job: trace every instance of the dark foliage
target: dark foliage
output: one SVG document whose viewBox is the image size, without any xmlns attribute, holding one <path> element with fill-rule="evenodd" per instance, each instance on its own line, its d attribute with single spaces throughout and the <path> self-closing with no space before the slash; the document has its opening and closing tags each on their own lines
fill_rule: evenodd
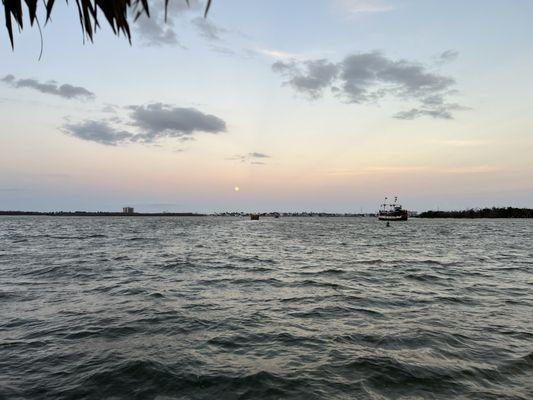
<svg viewBox="0 0 533 400">
<path fill-rule="evenodd" d="M 493 207 L 494 208 L 473 209 L 458 211 L 428 211 L 424 212 L 419 215 L 420 218 L 533 218 L 533 209 L 522 208 L 506 207 L 499 208 Z"/>
<path fill-rule="evenodd" d="M 82 30 L 87 37 L 92 41 L 94 32 L 99 26 L 99 12 L 102 13 L 115 34 L 123 33 L 131 42 L 131 35 L 129 23 L 129 16 L 133 15 L 135 20 L 144 14 L 149 17 L 150 16 L 148 0 L 75 0 L 78 11 L 79 20 Z M 39 22 L 36 17 L 38 4 L 38 0 L 2 0 L 4 8 L 5 22 L 12 48 L 14 47 L 13 30 L 13 21 L 21 31 L 23 28 L 23 19 L 24 9 L 28 12 L 30 25 L 33 26 L 35 21 Z M 56 0 L 43 0 L 42 3 L 46 10 L 46 23 L 50 21 L 51 14 Z M 207 0 L 205 11 L 205 16 L 208 13 L 212 0 Z M 170 0 L 165 0 L 165 14 L 167 9 Z M 184 0 L 188 4 L 190 0 Z"/>
<path fill-rule="evenodd" d="M 105 217 L 144 217 L 148 216 L 167 217 L 199 216 L 205 216 L 205 214 L 194 213 L 190 212 L 174 213 L 138 213 L 128 214 L 121 212 L 95 212 L 79 211 L 69 212 L 65 211 L 49 212 L 21 211 L 0 211 L 0 216 L 60 216 L 85 216 L 92 217 L 96 216 Z"/>
</svg>

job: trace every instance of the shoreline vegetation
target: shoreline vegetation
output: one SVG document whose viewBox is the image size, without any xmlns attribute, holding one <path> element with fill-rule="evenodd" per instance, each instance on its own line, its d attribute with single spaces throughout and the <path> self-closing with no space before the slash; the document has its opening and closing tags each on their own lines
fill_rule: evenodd
<svg viewBox="0 0 533 400">
<path fill-rule="evenodd" d="M 419 218 L 461 218 L 463 219 L 467 218 L 471 219 L 478 218 L 533 218 L 533 209 L 508 207 L 491 207 L 493 208 L 471 209 L 459 211 L 427 211 L 423 212 L 418 215 Z"/>
<path fill-rule="evenodd" d="M 247 212 L 198 213 L 192 212 L 173 212 L 135 213 L 113 212 L 67 211 L 41 212 L 33 211 L 4 211 L 0 210 L 0 216 L 31 216 L 88 217 L 203 217 L 207 216 L 244 217 L 251 215 Z M 464 219 L 487 218 L 533 218 L 533 209 L 525 208 L 503 207 L 491 207 L 493 208 L 473 209 L 454 211 L 435 211 L 431 210 L 418 213 L 414 212 L 410 212 L 410 218 L 457 218 Z M 262 217 L 371 217 L 375 217 L 376 213 L 337 213 L 315 212 L 266 212 L 257 214 Z"/>
<path fill-rule="evenodd" d="M 207 214 L 194 213 L 190 212 L 176 213 L 135 213 L 113 212 L 97 212 L 77 211 L 69 212 L 65 211 L 47 212 L 25 211 L 0 211 L 0 216 L 91 216 L 114 217 L 133 217 L 156 216 L 171 216 L 176 217 L 199 216 L 207 216 Z"/>
<path fill-rule="evenodd" d="M 0 216 L 89 216 L 112 217 L 189 217 L 203 217 L 207 216 L 236 217 L 247 217 L 251 214 L 256 214 L 262 217 L 350 217 L 373 217 L 377 214 L 371 213 L 364 214 L 348 213 L 336 213 L 314 212 L 286 212 L 282 213 L 276 212 L 251 213 L 247 212 L 225 212 L 217 213 L 171 212 L 146 213 L 102 212 L 97 212 L 77 211 L 69 212 L 65 211 L 47 212 L 25 211 L 4 211 L 0 210 Z"/>
</svg>

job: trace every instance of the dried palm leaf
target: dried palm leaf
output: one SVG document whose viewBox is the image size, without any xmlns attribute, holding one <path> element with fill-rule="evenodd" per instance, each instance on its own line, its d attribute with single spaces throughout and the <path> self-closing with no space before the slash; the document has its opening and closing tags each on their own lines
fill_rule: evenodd
<svg viewBox="0 0 533 400">
<path fill-rule="evenodd" d="M 129 23 L 129 16 L 134 14 L 134 21 L 144 14 L 150 18 L 149 6 L 147 0 L 75 0 L 78 12 L 79 19 L 82 30 L 87 37 L 92 41 L 94 32 L 99 26 L 98 11 L 102 12 L 111 28 L 115 34 L 124 34 L 131 43 L 131 35 Z M 24 7 L 21 0 L 2 0 L 4 10 L 6 27 L 12 48 L 14 48 L 13 27 L 13 20 L 21 31 L 23 28 L 23 11 Z M 38 3 L 37 0 L 24 0 L 25 6 L 28 12 L 30 24 L 32 27 L 36 19 Z M 44 6 L 46 10 L 46 23 L 50 21 L 51 15 L 55 0 L 43 0 Z M 207 0 L 204 16 L 206 16 L 211 6 L 212 0 Z M 165 21 L 169 4 L 169 0 L 165 0 Z M 185 0 L 188 5 L 190 0 Z"/>
</svg>

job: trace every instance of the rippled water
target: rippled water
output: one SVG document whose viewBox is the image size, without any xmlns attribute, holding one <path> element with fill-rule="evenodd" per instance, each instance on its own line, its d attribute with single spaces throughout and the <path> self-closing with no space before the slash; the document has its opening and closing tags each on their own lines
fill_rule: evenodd
<svg viewBox="0 0 533 400">
<path fill-rule="evenodd" d="M 263 219 L 257 222 L 236 218 L 98 218 L 0 217 L 0 398 L 119 399 L 289 398 L 294 399 L 412 398 L 533 399 L 533 220 L 412 220 L 387 227 L 372 218 L 297 218 Z"/>
</svg>

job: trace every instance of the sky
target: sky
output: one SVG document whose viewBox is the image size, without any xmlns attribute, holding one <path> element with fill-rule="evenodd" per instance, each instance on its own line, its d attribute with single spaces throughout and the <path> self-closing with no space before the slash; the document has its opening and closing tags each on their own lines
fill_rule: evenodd
<svg viewBox="0 0 533 400">
<path fill-rule="evenodd" d="M 408 210 L 451 209 L 491 206 L 533 207 L 533 45 L 533 2 L 527 0 L 305 0 L 281 1 L 215 0 L 207 18 L 203 19 L 203 2 L 172 0 L 166 24 L 161 0 L 151 2 L 151 18 L 142 17 L 132 25 L 132 44 L 123 36 L 116 37 L 103 22 L 92 43 L 83 38 L 74 4 L 56 2 L 51 22 L 42 27 L 43 43 L 42 58 L 38 28 L 28 28 L 14 34 L 15 48 L 12 52 L 5 29 L 0 32 L 0 210 L 71 211 L 116 211 L 127 205 L 145 212 L 294 211 L 375 212 L 385 196 L 396 196 Z"/>
</svg>

